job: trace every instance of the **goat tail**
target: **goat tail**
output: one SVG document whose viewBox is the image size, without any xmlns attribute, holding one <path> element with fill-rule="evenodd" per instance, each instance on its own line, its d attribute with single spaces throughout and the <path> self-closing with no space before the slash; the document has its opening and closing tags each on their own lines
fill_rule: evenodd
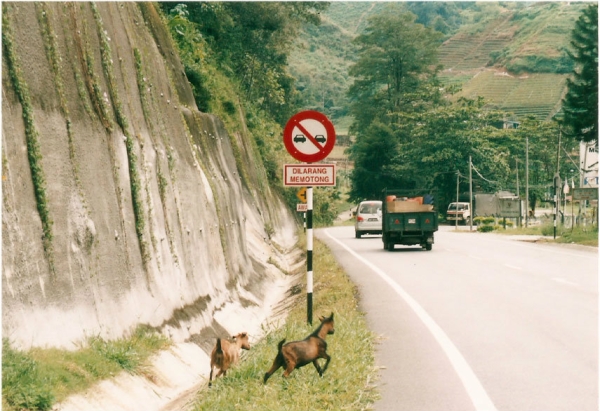
<svg viewBox="0 0 600 411">
<path fill-rule="evenodd" d="M 219 338 L 217 338 L 216 347 L 216 352 L 217 354 L 221 354 L 223 353 L 221 343 L 221 339 Z"/>
<path fill-rule="evenodd" d="M 286 340 L 285 338 L 281 340 L 278 344 L 278 352 L 279 354 L 282 350 L 282 348 Z"/>
</svg>

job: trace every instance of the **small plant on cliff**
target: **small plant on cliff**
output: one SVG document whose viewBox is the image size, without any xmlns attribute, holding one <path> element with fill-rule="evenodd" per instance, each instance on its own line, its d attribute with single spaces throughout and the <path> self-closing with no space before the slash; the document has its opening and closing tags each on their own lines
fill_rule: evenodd
<svg viewBox="0 0 600 411">
<path fill-rule="evenodd" d="M 39 141 L 39 134 L 36 128 L 33 113 L 33 108 L 28 87 L 24 80 L 14 45 L 9 14 L 9 6 L 3 3 L 3 9 L 2 21 L 3 25 L 2 34 L 4 56 L 15 92 L 22 106 L 22 113 L 25 129 L 28 156 L 37 207 L 41 221 L 43 233 L 43 247 L 52 272 L 54 271 L 52 242 L 53 236 L 52 228 L 53 224 L 50 214 L 46 192 L 46 183 L 42 163 L 42 156 Z"/>
<path fill-rule="evenodd" d="M 128 161 L 133 208 L 135 220 L 135 226 L 143 262 L 146 263 L 149 258 L 148 247 L 143 235 L 145 226 L 145 218 L 142 197 L 142 186 L 137 168 L 137 157 L 134 150 L 134 143 L 130 134 L 128 121 L 124 113 L 123 106 L 119 97 L 116 82 L 113 71 L 113 65 L 112 52 L 110 46 L 110 40 L 104 28 L 101 16 L 95 4 L 91 4 L 92 9 L 96 23 L 97 29 L 101 44 L 101 61 L 105 77 L 108 82 L 109 93 L 114 106 L 114 111 L 116 118 L 118 124 L 122 130 L 125 137 L 125 142 Z"/>
</svg>

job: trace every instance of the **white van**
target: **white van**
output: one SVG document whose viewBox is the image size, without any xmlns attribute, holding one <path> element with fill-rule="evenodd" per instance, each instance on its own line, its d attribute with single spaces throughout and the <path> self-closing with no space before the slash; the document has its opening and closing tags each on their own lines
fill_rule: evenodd
<svg viewBox="0 0 600 411">
<path fill-rule="evenodd" d="M 382 234 L 382 201 L 371 200 L 369 201 L 363 201 L 358 205 L 355 217 L 355 237 L 360 239 L 363 234 Z"/>
</svg>

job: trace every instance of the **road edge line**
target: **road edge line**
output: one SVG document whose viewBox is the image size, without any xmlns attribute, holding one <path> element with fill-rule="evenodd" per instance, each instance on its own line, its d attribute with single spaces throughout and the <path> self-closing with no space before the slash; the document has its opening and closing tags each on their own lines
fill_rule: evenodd
<svg viewBox="0 0 600 411">
<path fill-rule="evenodd" d="M 477 411 L 497 411 L 493 403 L 476 375 L 460 352 L 441 328 L 417 301 L 412 298 L 402 287 L 395 282 L 384 272 L 331 235 L 328 230 L 324 230 L 325 234 L 341 246 L 352 255 L 370 268 L 392 287 L 396 292 L 412 309 L 431 333 L 441 347 L 451 363 L 460 379 Z"/>
</svg>

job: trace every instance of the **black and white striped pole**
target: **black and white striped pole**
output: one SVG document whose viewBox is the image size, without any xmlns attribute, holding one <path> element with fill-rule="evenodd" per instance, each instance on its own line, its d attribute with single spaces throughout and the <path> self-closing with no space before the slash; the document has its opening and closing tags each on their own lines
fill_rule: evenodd
<svg viewBox="0 0 600 411">
<path fill-rule="evenodd" d="M 313 187 L 307 187 L 307 211 L 306 215 L 307 221 L 307 290 L 307 322 L 312 326 L 313 308 Z"/>
</svg>

